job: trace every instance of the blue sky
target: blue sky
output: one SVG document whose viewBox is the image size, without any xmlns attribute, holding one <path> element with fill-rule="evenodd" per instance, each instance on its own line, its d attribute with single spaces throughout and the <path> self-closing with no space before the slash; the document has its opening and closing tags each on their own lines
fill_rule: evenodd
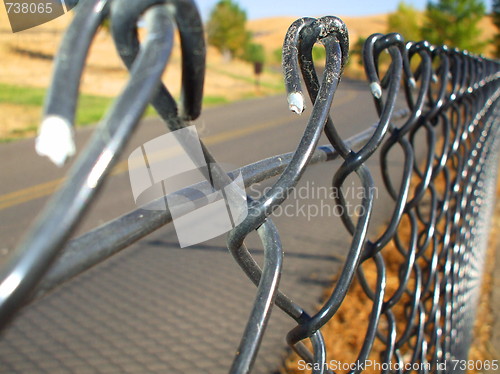
<svg viewBox="0 0 500 374">
<path fill-rule="evenodd" d="M 337 15 L 344 16 L 357 16 L 386 13 L 395 10 L 400 0 L 354 1 L 356 0 L 235 0 L 241 7 L 247 11 L 247 15 L 249 19 L 279 16 L 296 16 L 294 17 L 309 16 Z M 218 0 L 197 0 L 198 7 L 204 19 L 207 19 L 211 9 Z M 421 10 L 425 9 L 427 0 L 406 0 L 405 2 Z M 491 0 L 485 2 L 488 10 L 491 9 Z"/>
</svg>

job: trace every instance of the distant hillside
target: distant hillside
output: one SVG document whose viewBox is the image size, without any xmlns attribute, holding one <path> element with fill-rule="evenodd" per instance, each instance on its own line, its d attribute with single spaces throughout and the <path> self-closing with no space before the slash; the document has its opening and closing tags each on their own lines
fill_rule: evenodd
<svg viewBox="0 0 500 374">
<path fill-rule="evenodd" d="M 287 17 L 277 17 L 248 21 L 248 28 L 252 31 L 257 42 L 263 44 L 267 51 L 270 53 L 281 46 L 285 35 L 288 28 L 295 18 Z M 383 33 L 387 32 L 387 14 L 374 15 L 363 17 L 349 17 L 339 16 L 346 24 L 348 28 L 351 45 L 356 42 L 359 36 L 366 37 L 373 33 Z M 481 21 L 480 26 L 483 31 L 483 40 L 491 40 L 496 31 L 495 27 L 490 16 L 487 16 Z M 488 46 L 484 54 L 491 55 L 494 46 Z"/>
<path fill-rule="evenodd" d="M 63 33 L 72 18 L 72 12 L 35 28 L 14 34 L 11 32 L 5 12 L 0 11 L 0 54 L 2 58 L 2 66 L 0 70 L 0 83 L 14 84 L 24 86 L 47 87 L 52 73 L 53 57 L 56 53 Z M 128 74 L 116 53 L 111 36 L 101 29 L 94 40 L 82 83 L 82 91 L 89 94 L 109 96 L 116 96 L 122 88 Z M 244 97 L 252 90 L 253 70 L 251 66 L 240 61 L 224 62 L 218 52 L 214 48 L 209 48 L 206 93 L 213 96 L 230 96 L 235 98 Z M 248 21 L 248 27 L 253 33 L 256 41 L 263 44 L 268 54 L 281 47 L 286 31 L 295 18 L 285 17 L 278 17 Z M 349 30 L 351 45 L 361 36 L 365 37 L 374 32 L 386 32 L 387 14 L 364 17 L 341 17 L 345 22 Z M 164 76 L 173 92 L 178 92 L 180 88 L 180 54 L 176 48 Z M 490 17 L 485 17 L 481 25 L 484 39 L 491 39 L 496 31 Z M 264 76 L 263 83 L 269 82 L 268 87 L 275 86 L 275 76 Z M 492 51 L 491 46 L 487 52 Z"/>
<path fill-rule="evenodd" d="M 17 133 L 28 135 L 33 134 L 40 120 L 43 101 L 43 91 L 50 83 L 53 66 L 53 58 L 57 52 L 63 33 L 72 19 L 73 13 L 69 13 L 50 22 L 25 31 L 13 34 L 9 26 L 6 12 L 0 10 L 0 54 L 2 58 L 2 65 L 0 69 L 0 89 L 8 92 L 0 92 L 0 113 L 4 114 L 0 122 L 0 139 L 18 136 Z M 261 84 L 259 90 L 254 86 L 253 66 L 238 60 L 227 62 L 214 48 L 208 47 L 207 70 L 205 85 L 205 98 L 207 103 L 222 103 L 262 95 L 273 94 L 284 91 L 282 74 L 276 66 L 265 71 L 261 78 Z M 115 97 L 119 94 L 128 78 L 128 74 L 116 52 L 112 38 L 105 30 L 100 30 L 92 45 L 81 84 L 81 93 L 96 96 L 99 108 L 106 107 L 110 97 Z M 248 28 L 253 32 L 256 42 L 263 44 L 269 57 L 267 67 L 275 57 L 274 51 L 281 48 L 286 31 L 295 18 L 279 17 L 249 21 Z M 365 37 L 374 32 L 386 33 L 387 15 L 375 15 L 367 17 L 341 17 L 346 23 L 349 30 L 351 45 L 357 41 L 359 36 Z M 164 75 L 164 81 L 174 95 L 179 95 L 181 79 L 180 49 L 175 47 Z M 490 17 L 485 17 L 481 25 L 484 31 L 483 38 L 487 40 L 493 37 L 495 30 Z M 344 74 L 354 77 L 364 77 L 362 67 L 353 61 Z M 39 99 L 29 101 L 23 96 L 31 90 L 38 93 Z M 82 112 L 91 112 L 96 109 L 83 105 Z M 491 45 L 486 52 L 493 51 Z"/>
<path fill-rule="evenodd" d="M 288 27 L 297 19 L 292 17 L 278 17 L 274 18 L 268 18 L 248 21 L 248 27 L 254 35 L 256 42 L 263 44 L 267 51 L 272 51 L 281 46 Z M 366 36 L 372 33 L 379 32 L 385 32 L 387 27 L 386 24 L 387 15 L 375 15 L 367 17 L 340 17 L 346 24 L 348 28 L 350 40 L 353 41 L 357 40 L 358 36 Z"/>
</svg>

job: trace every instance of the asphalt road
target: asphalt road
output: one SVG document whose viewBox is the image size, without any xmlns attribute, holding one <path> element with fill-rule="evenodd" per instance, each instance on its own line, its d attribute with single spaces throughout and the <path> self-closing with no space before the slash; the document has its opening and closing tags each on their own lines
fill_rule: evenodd
<svg viewBox="0 0 500 374">
<path fill-rule="evenodd" d="M 195 369 L 210 373 L 227 372 L 253 301 L 255 290 L 225 250 L 223 236 L 189 249 L 179 249 L 173 227 L 161 229 L 105 263 L 91 270 L 25 310 L 0 340 L 0 372 L 18 373 L 96 373 L 191 372 Z M 194 123 L 200 135 L 219 162 L 239 167 L 266 157 L 295 150 L 312 107 L 301 116 L 289 112 L 284 96 L 261 98 L 205 110 L 201 118 Z M 316 304 L 323 288 L 338 270 L 349 247 L 349 237 L 339 218 L 326 213 L 308 217 L 302 216 L 299 209 L 297 214 L 276 214 L 275 220 L 284 246 L 285 262 L 281 287 L 298 302 L 311 309 Z M 61 182 L 69 166 L 59 169 L 35 154 L 33 138 L 0 146 L 0 253 L 4 256 L 13 249 L 52 193 Z M 126 165 L 127 156 L 137 147 L 167 131 L 159 119 L 147 119 L 141 123 L 106 185 L 74 235 L 78 235 L 135 208 Z M 342 136 L 349 137 L 369 127 L 377 118 L 366 83 L 343 82 L 335 98 L 332 116 Z M 285 351 L 284 336 L 295 324 L 275 310 L 253 373 L 270 373 L 277 369 Z M 378 189 L 370 232 L 374 234 L 387 217 L 391 203 L 381 187 L 378 157 L 374 158 L 367 163 L 372 168 Z M 300 184 L 307 191 L 321 191 L 320 186 L 328 186 L 340 160 L 309 168 Z M 292 205 L 290 212 L 304 204 L 316 204 L 326 199 L 321 196 L 302 196 L 285 202 Z M 92 129 L 79 130 L 77 136 L 78 151 L 82 149 Z M 247 242 L 260 260 L 263 248 L 253 235 Z M 345 181 L 354 201 L 359 182 L 354 177 Z M 396 153 L 391 156 L 390 168 L 401 168 L 401 157 Z M 249 190 L 250 195 L 257 195 L 268 185 L 264 183 Z"/>
<path fill-rule="evenodd" d="M 311 109 L 311 104 L 302 116 L 296 115 L 287 110 L 286 100 L 284 96 L 256 99 L 205 110 L 201 118 L 194 122 L 199 134 L 219 161 L 237 167 L 274 155 L 292 151 L 298 143 Z M 71 163 L 62 168 L 57 168 L 46 158 L 38 156 L 34 150 L 34 138 L 0 145 L 0 253 L 5 254 L 15 246 L 52 193 L 62 181 Z M 134 149 L 149 140 L 166 133 L 165 127 L 159 119 L 147 119 L 141 123 L 122 156 L 116 172 L 109 179 L 103 191 L 77 233 L 82 233 L 134 208 L 134 204 L 126 164 L 127 158 Z M 342 135 L 349 137 L 363 130 L 376 119 L 371 101 L 363 83 L 342 84 L 342 88 L 336 95 L 332 114 Z M 92 127 L 78 130 L 76 140 L 78 150 L 82 150 L 92 131 Z"/>
</svg>

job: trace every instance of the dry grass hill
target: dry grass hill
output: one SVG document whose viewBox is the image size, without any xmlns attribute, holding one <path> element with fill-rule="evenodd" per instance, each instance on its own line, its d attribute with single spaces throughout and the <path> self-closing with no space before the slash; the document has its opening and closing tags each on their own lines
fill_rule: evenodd
<svg viewBox="0 0 500 374">
<path fill-rule="evenodd" d="M 0 139 L 11 138 L 33 134 L 40 117 L 44 91 L 49 84 L 52 72 L 53 58 L 56 53 L 64 30 L 72 19 L 71 13 L 35 28 L 14 34 L 11 32 L 5 11 L 0 11 L 0 54 L 2 58 L 2 65 L 0 69 L 0 110 L 2 114 L 0 122 Z M 282 79 L 278 68 L 266 70 L 261 79 L 262 84 L 260 90 L 256 90 L 254 84 L 253 69 L 251 65 L 237 60 L 227 63 L 215 49 L 209 47 L 207 62 L 207 73 L 205 91 L 207 99 L 206 103 L 221 103 L 259 95 L 271 94 L 282 91 Z M 113 97 L 119 94 L 127 79 L 127 73 L 117 55 L 113 45 L 112 38 L 105 30 L 101 30 L 97 35 L 90 54 L 82 81 L 81 90 L 86 97 L 82 98 L 83 102 L 91 101 L 103 107 L 92 110 L 83 110 L 79 122 L 83 124 L 95 122 Z M 248 28 L 253 32 L 256 42 L 264 44 L 270 62 L 275 50 L 281 47 L 284 36 L 288 27 L 295 19 L 287 17 L 280 17 L 249 21 Z M 375 15 L 367 17 L 341 17 L 346 23 L 349 29 L 351 42 L 355 42 L 359 36 L 366 36 L 374 32 L 386 32 L 386 15 Z M 173 54 L 165 72 L 164 79 L 171 91 L 178 95 L 180 88 L 180 53 L 177 49 Z M 485 39 L 491 38 L 495 29 L 487 16 L 482 24 Z M 362 74 L 356 64 L 350 64 L 359 70 L 354 74 Z M 94 114 L 84 116 L 88 111 Z"/>
<path fill-rule="evenodd" d="M 280 17 L 276 18 L 270 18 L 255 20 L 249 22 L 249 28 L 252 31 L 257 42 L 263 44 L 268 54 L 271 55 L 273 51 L 281 46 L 286 32 L 289 26 L 295 19 L 291 17 Z M 381 14 L 363 17 L 356 17 L 340 16 L 347 26 L 349 31 L 349 35 L 351 46 L 357 41 L 359 37 L 366 37 L 373 33 L 383 33 L 387 32 L 387 14 Z M 496 28 L 492 22 L 491 17 L 487 16 L 481 21 L 480 25 L 483 40 L 491 40 L 496 32 Z M 358 76 L 363 73 L 357 64 L 351 64 L 351 65 L 346 73 Z M 484 52 L 486 56 L 493 56 L 493 45 L 489 44 L 486 48 Z"/>
</svg>

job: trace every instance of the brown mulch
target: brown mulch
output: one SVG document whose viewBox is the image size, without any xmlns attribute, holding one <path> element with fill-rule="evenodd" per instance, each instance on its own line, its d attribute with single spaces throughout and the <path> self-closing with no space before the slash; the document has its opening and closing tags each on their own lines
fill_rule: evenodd
<svg viewBox="0 0 500 374">
<path fill-rule="evenodd" d="M 343 370 L 339 363 L 348 364 L 356 362 L 357 356 L 364 342 L 373 303 L 369 299 L 356 278 L 337 313 L 321 330 L 325 340 L 327 351 L 327 363 L 335 359 L 335 372 L 347 374 L 348 370 Z M 485 362 L 494 359 L 491 348 L 489 344 L 493 321 L 492 313 L 489 302 L 491 292 L 496 249 L 500 246 L 500 242 L 497 234 L 500 230 L 500 180 L 497 189 L 497 199 L 492 224 L 482 288 L 478 307 L 473 340 L 469 355 L 469 360 Z M 392 241 L 381 251 L 387 268 L 387 284 L 385 296 L 385 301 L 394 293 L 399 284 L 398 271 L 404 259 Z M 294 374 L 311 373 L 311 371 L 303 369 L 304 363 L 297 354 L 292 353 L 285 359 L 281 374 Z M 397 322 L 398 339 L 406 326 L 404 322 L 406 320 L 404 306 L 409 296 L 405 296 L 392 309 Z M 367 280 L 371 289 L 375 290 L 377 272 L 373 261 L 369 260 L 362 265 Z M 368 360 L 381 363 L 381 355 L 386 345 L 376 338 Z M 410 236 L 410 225 L 404 217 L 399 226 L 398 234 L 403 243 L 407 243 Z M 411 352 L 411 348 L 403 346 L 401 350 L 405 362 L 411 362 L 411 357 L 404 352 Z M 379 324 L 379 332 L 385 333 L 387 323 L 383 315 Z M 380 368 L 367 368 L 362 372 L 368 374 L 380 373 Z M 444 188 L 444 181 L 436 180 L 435 185 L 438 192 Z M 333 292 L 334 284 L 325 291 L 325 297 Z M 482 370 L 468 370 L 469 374 L 481 374 Z M 409 289 L 413 289 L 414 280 L 410 279 L 408 285 Z M 433 251 L 431 246 L 427 251 Z"/>
</svg>

